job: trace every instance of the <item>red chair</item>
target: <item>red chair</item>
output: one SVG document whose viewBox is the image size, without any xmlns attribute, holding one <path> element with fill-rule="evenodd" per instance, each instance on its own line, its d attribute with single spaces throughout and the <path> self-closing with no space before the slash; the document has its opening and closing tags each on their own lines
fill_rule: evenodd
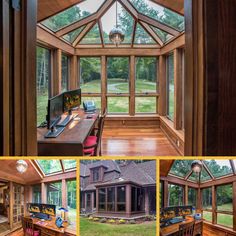
<svg viewBox="0 0 236 236">
<path fill-rule="evenodd" d="M 88 137 L 84 143 L 84 151 L 83 149 L 84 155 L 89 156 L 101 156 L 101 144 L 102 134 L 104 126 L 105 118 L 107 113 L 105 109 L 105 111 L 104 114 L 99 118 L 98 127 L 99 128 L 95 128 L 96 134 L 94 135 L 88 136 Z"/>
<path fill-rule="evenodd" d="M 22 219 L 22 223 L 24 234 L 26 236 L 38 236 L 40 235 L 40 231 L 36 230 L 34 230 L 34 226 L 33 221 L 31 218 L 23 217 Z"/>
</svg>

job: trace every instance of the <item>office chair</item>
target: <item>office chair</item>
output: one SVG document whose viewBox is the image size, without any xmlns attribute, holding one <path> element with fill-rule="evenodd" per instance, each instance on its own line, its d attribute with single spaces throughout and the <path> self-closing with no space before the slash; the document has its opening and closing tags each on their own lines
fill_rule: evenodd
<svg viewBox="0 0 236 236">
<path fill-rule="evenodd" d="M 84 150 L 83 148 L 84 155 L 89 156 L 101 156 L 101 144 L 102 136 L 104 125 L 105 120 L 107 113 L 105 109 L 105 113 L 99 118 L 98 128 L 94 128 L 98 130 L 97 131 L 95 135 L 92 135 L 88 137 L 84 143 Z"/>
<path fill-rule="evenodd" d="M 23 217 L 22 218 L 22 225 L 24 233 L 25 236 L 39 236 L 40 234 L 41 233 L 37 230 L 34 230 L 34 226 L 33 221 L 31 218 Z"/>
<path fill-rule="evenodd" d="M 179 227 L 179 236 L 193 236 L 194 230 L 195 221 L 192 221 L 194 222 L 180 224 Z"/>
</svg>

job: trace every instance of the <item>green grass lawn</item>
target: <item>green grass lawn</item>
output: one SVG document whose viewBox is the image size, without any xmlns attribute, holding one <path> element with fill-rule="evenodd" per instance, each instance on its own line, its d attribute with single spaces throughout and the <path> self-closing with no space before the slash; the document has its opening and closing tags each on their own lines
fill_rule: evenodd
<svg viewBox="0 0 236 236">
<path fill-rule="evenodd" d="M 116 236 L 155 236 L 156 234 L 156 222 L 148 222 L 143 224 L 125 225 L 115 225 L 99 223 L 89 221 L 87 218 L 80 218 L 80 235 L 87 236 Z"/>
</svg>

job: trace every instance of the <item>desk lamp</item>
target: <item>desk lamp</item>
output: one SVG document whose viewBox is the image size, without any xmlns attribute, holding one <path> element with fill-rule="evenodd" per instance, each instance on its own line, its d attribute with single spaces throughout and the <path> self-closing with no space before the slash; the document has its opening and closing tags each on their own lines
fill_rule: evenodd
<svg viewBox="0 0 236 236">
<path fill-rule="evenodd" d="M 68 209 L 62 207 L 58 209 L 61 211 L 61 217 L 64 222 L 67 222 L 68 220 Z"/>
</svg>

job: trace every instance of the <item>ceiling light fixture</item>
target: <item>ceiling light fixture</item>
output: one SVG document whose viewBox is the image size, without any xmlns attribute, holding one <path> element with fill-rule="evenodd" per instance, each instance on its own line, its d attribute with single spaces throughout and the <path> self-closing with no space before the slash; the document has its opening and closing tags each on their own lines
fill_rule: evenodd
<svg viewBox="0 0 236 236">
<path fill-rule="evenodd" d="M 116 2 L 116 27 L 113 29 L 111 31 L 109 35 L 109 37 L 110 41 L 111 41 L 117 46 L 122 42 L 123 42 L 125 37 L 123 32 L 119 29 L 118 25 L 117 21 L 118 22 L 117 16 L 118 18 L 117 9 L 117 0 Z"/>
<path fill-rule="evenodd" d="M 192 171 L 196 173 L 200 173 L 202 169 L 202 162 L 198 160 L 194 160 L 191 165 L 191 167 Z"/>
<path fill-rule="evenodd" d="M 22 173 L 26 172 L 28 168 L 28 163 L 27 165 L 26 161 L 22 160 L 18 160 L 16 163 L 16 168 L 18 172 L 22 174 Z"/>
</svg>

